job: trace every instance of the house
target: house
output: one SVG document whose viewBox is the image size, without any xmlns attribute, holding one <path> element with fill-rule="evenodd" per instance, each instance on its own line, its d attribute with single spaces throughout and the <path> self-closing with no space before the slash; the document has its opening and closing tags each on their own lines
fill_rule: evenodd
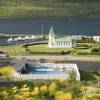
<svg viewBox="0 0 100 100">
<path fill-rule="evenodd" d="M 71 36 L 63 36 L 59 37 L 55 35 L 53 28 L 52 26 L 49 33 L 49 37 L 48 46 L 50 48 L 71 48 L 76 46 L 76 40 Z"/>
<path fill-rule="evenodd" d="M 93 38 L 95 41 L 100 43 L 100 36 L 93 36 Z"/>
<path fill-rule="evenodd" d="M 6 58 L 7 56 L 4 52 L 0 51 L 0 58 Z"/>
</svg>

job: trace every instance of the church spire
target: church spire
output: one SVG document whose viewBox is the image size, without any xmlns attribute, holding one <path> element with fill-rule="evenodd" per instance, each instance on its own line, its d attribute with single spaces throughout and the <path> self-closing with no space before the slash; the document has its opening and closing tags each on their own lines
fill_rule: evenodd
<svg viewBox="0 0 100 100">
<path fill-rule="evenodd" d="M 49 35 L 53 37 L 55 36 L 55 34 L 52 26 L 50 29 Z"/>
</svg>

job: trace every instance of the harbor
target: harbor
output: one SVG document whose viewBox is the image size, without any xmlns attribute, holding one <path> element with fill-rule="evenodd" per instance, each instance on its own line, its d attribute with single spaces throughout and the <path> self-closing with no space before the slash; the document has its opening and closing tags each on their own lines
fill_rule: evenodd
<svg viewBox="0 0 100 100">
<path fill-rule="evenodd" d="M 14 39 L 12 35 L 12 37 L 4 38 L 0 39 L 0 46 L 8 46 L 17 45 L 21 45 L 32 44 L 33 43 L 46 41 L 48 39 L 42 40 L 44 39 L 39 36 L 35 38 L 36 37 L 31 37 L 31 38 L 26 35 L 25 37 L 24 35 L 23 39 L 21 36 L 18 36 L 15 38 Z"/>
<path fill-rule="evenodd" d="M 0 22 L 0 33 L 5 34 L 3 33 L 10 35 L 8 34 L 13 34 L 15 36 L 22 35 L 26 35 L 30 34 L 33 35 L 38 34 L 36 35 L 41 34 L 42 34 L 42 26 L 43 24 L 44 31 L 43 31 L 46 36 L 48 34 L 48 30 L 49 30 L 51 26 L 54 27 L 56 33 L 62 33 L 62 35 L 82 35 L 80 34 L 85 35 L 99 35 L 100 30 L 99 26 L 100 28 L 100 20 L 98 19 L 86 19 L 82 20 L 78 19 L 69 20 L 65 19 L 58 19 L 60 20 L 54 19 L 26 19 L 28 20 L 21 19 L 17 20 L 19 19 L 4 19 L 6 20 L 1 19 Z"/>
</svg>

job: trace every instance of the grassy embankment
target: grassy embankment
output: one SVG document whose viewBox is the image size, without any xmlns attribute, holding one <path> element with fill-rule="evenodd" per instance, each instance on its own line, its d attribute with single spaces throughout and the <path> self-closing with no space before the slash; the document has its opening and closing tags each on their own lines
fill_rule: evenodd
<svg viewBox="0 0 100 100">
<path fill-rule="evenodd" d="M 57 1 L 53 0 L 46 1 L 38 0 L 40 1 L 26 0 L 21 0 L 21 2 L 18 2 L 18 0 L 1 0 L 0 7 L 0 19 L 7 19 L 11 18 L 9 19 L 18 18 L 46 18 L 44 17 L 49 18 L 49 17 L 62 18 L 69 18 L 67 19 L 76 18 L 87 18 L 85 19 L 91 18 L 89 19 L 94 18 L 100 18 L 100 4 L 99 0 L 95 0 L 90 2 L 89 0 L 84 0 L 86 1 L 82 0 L 81 1 L 79 0 L 67 0 L 69 1 L 65 0 L 55 0 Z"/>
</svg>

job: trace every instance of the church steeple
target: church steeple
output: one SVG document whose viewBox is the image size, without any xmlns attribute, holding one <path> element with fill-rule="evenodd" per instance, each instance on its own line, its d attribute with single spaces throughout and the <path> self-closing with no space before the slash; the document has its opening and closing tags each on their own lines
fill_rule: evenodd
<svg viewBox="0 0 100 100">
<path fill-rule="evenodd" d="M 55 34 L 53 28 L 54 27 L 51 27 L 49 33 L 49 42 L 48 40 L 49 44 L 50 49 L 51 48 L 55 41 Z"/>
<path fill-rule="evenodd" d="M 49 35 L 52 37 L 55 37 L 55 34 L 52 26 L 50 29 Z"/>
</svg>

